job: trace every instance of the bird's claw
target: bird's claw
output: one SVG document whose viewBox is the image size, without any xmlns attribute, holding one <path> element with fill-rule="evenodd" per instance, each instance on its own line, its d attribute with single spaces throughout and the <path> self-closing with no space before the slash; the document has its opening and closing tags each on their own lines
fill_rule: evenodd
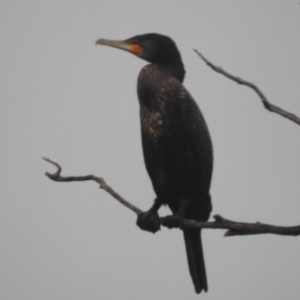
<svg viewBox="0 0 300 300">
<path fill-rule="evenodd" d="M 160 230 L 160 219 L 158 213 L 155 211 L 149 211 L 138 214 L 138 215 L 136 224 L 143 230 L 155 233 L 159 230 Z"/>
</svg>

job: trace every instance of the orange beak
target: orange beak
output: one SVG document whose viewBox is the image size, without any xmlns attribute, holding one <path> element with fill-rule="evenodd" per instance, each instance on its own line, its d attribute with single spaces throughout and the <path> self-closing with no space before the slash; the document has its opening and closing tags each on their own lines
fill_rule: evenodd
<svg viewBox="0 0 300 300">
<path fill-rule="evenodd" d="M 96 45 L 105 45 L 123 50 L 127 51 L 134 54 L 138 56 L 142 53 L 142 48 L 137 44 L 133 44 L 127 41 L 115 41 L 104 39 L 99 39 L 96 41 Z"/>
</svg>

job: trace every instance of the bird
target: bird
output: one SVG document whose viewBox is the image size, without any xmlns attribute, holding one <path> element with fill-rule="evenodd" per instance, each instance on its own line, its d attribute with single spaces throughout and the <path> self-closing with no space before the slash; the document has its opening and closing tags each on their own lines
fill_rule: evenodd
<svg viewBox="0 0 300 300">
<path fill-rule="evenodd" d="M 163 218 L 162 224 L 169 228 L 181 228 L 183 232 L 189 269 L 196 293 L 207 292 L 208 288 L 201 236 L 201 229 L 184 228 L 183 223 L 184 218 L 204 222 L 208 220 L 212 209 L 210 190 L 213 166 L 213 149 L 210 134 L 205 120 L 196 102 L 183 85 L 185 70 L 180 53 L 175 43 L 170 37 L 155 33 L 149 33 L 135 36 L 125 40 L 119 41 L 104 39 L 98 39 L 95 44 L 108 46 L 127 51 L 148 62 L 140 71 L 137 82 L 137 92 L 140 108 L 141 137 L 145 164 L 149 176 L 151 180 L 156 197 L 153 204 L 149 210 L 138 214 L 137 224 L 141 229 L 154 233 L 160 229 L 161 223 L 158 211 L 162 205 L 168 205 L 173 214 Z"/>
</svg>

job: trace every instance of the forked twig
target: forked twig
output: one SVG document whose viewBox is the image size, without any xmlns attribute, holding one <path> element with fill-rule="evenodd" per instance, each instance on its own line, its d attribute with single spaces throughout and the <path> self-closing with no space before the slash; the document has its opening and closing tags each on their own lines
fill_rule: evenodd
<svg viewBox="0 0 300 300">
<path fill-rule="evenodd" d="M 209 66 L 215 71 L 223 75 L 239 84 L 247 86 L 251 88 L 257 93 L 266 109 L 272 112 L 274 112 L 294 122 L 299 125 L 300 125 L 300 119 L 294 114 L 288 112 L 269 102 L 266 97 L 258 87 L 254 84 L 248 81 L 244 80 L 229 73 L 218 66 L 216 66 L 205 58 L 200 52 L 195 49 L 194 50 L 205 63 Z"/>
<path fill-rule="evenodd" d="M 56 172 L 52 174 L 48 172 L 44 174 L 52 180 L 58 182 L 62 182 L 83 181 L 89 181 L 91 180 L 96 182 L 101 186 L 99 187 L 107 192 L 122 204 L 133 211 L 137 214 L 141 213 L 142 211 L 138 208 L 127 201 L 116 192 L 109 186 L 107 184 L 103 178 L 94 176 L 95 175 L 77 176 L 72 176 L 64 177 L 60 175 L 62 169 L 60 165 L 53 161 L 48 158 L 43 157 L 44 160 L 54 165 L 58 168 L 57 172 Z"/>
<path fill-rule="evenodd" d="M 224 218 L 219 215 L 214 216 L 215 221 L 211 222 L 198 222 L 191 220 L 184 220 L 183 223 L 184 228 L 198 228 L 221 229 L 226 229 L 225 236 L 247 235 L 260 234 L 265 234 L 270 233 L 274 234 L 292 236 L 296 236 L 300 235 L 300 226 L 284 227 L 277 226 L 264 224 L 258 222 L 253 224 L 251 223 L 235 222 Z M 46 171 L 45 175 L 54 181 L 59 182 L 86 181 L 92 180 L 99 184 L 101 189 L 103 189 L 107 192 L 122 204 L 137 214 L 141 213 L 143 211 L 138 208 L 123 198 L 108 185 L 103 178 L 92 175 L 80 176 L 71 176 L 65 177 L 61 175 L 62 168 L 59 164 L 53 161 L 48 158 L 42 158 L 46 161 L 56 166 L 58 170 L 52 174 Z M 163 219 L 161 217 L 161 222 Z"/>
</svg>

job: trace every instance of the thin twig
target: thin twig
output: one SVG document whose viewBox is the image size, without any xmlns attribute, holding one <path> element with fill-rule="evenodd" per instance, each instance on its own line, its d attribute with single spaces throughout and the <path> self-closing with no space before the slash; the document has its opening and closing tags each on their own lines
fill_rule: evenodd
<svg viewBox="0 0 300 300">
<path fill-rule="evenodd" d="M 116 192 L 109 186 L 108 186 L 103 178 L 97 177 L 93 175 L 79 176 L 72 176 L 64 177 L 60 175 L 62 170 L 60 165 L 53 161 L 48 158 L 43 157 L 44 160 L 54 165 L 58 168 L 57 172 L 53 174 L 47 172 L 44 174 L 52 180 L 58 182 L 62 182 L 83 181 L 87 181 L 91 180 L 97 182 L 100 186 L 100 188 L 105 190 L 107 192 L 122 204 L 137 214 L 141 213 L 142 211 L 138 208 L 127 201 Z"/>
<path fill-rule="evenodd" d="M 195 49 L 194 50 L 205 63 L 209 66 L 215 71 L 222 74 L 228 78 L 234 81 L 239 84 L 244 85 L 245 85 L 251 88 L 257 93 L 266 109 L 272 112 L 274 112 L 294 122 L 299 125 L 300 125 L 300 120 L 297 116 L 282 109 L 275 105 L 270 103 L 260 89 L 254 84 L 248 81 L 244 80 L 229 73 L 218 66 L 216 66 L 206 59 L 200 52 Z"/>
<path fill-rule="evenodd" d="M 260 234 L 265 234 L 269 233 L 281 235 L 292 236 L 296 236 L 300 235 L 300 226 L 287 227 L 283 227 L 258 223 L 249 223 L 235 222 L 224 218 L 219 215 L 214 216 L 215 222 L 198 222 L 191 220 L 183 220 L 183 228 L 198 228 L 221 229 L 226 229 L 225 236 L 247 235 Z M 96 182 L 101 186 L 99 187 L 107 192 L 122 204 L 137 214 L 141 213 L 143 211 L 138 208 L 123 198 L 108 185 L 103 178 L 92 175 L 82 176 L 71 176 L 65 177 L 61 175 L 62 168 L 59 164 L 53 161 L 48 158 L 42 158 L 46 161 L 56 166 L 58 170 L 52 174 L 46 171 L 45 175 L 54 181 L 59 182 L 86 181 L 91 180 Z M 163 218 L 161 218 L 161 223 L 163 223 Z"/>
</svg>

